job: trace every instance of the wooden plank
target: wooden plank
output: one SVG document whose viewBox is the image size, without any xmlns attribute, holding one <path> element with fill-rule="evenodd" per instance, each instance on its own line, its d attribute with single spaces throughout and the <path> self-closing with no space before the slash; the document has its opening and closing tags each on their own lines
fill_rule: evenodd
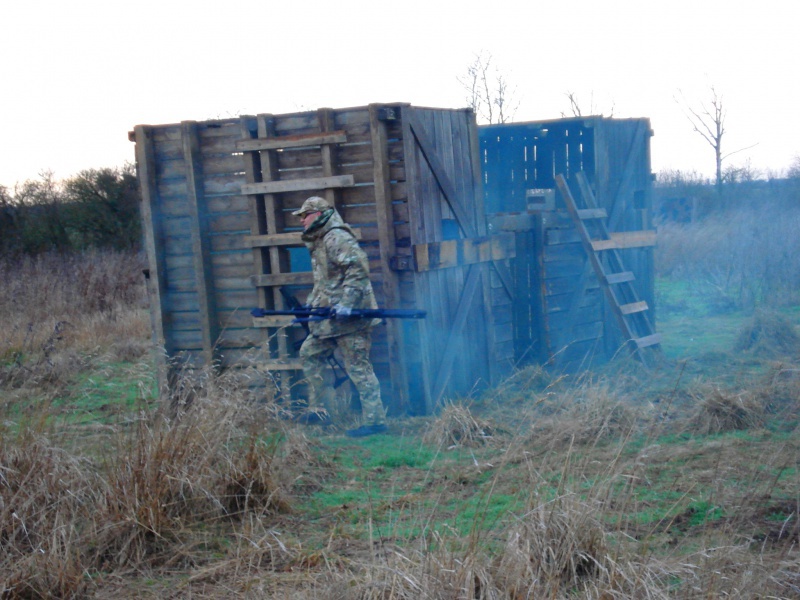
<svg viewBox="0 0 800 600">
<path fill-rule="evenodd" d="M 252 248 L 256 248 L 276 246 L 296 246 L 303 245 L 302 237 L 302 232 L 297 232 L 281 233 L 275 234 L 253 235 L 245 236 L 244 241 L 245 245 Z"/>
<path fill-rule="evenodd" d="M 467 318 L 473 306 L 480 279 L 481 271 L 480 265 L 471 265 L 468 269 L 467 279 L 460 297 L 442 358 L 440 362 L 432 395 L 434 405 L 439 403 L 449 380 L 456 354 L 460 349 L 463 339 L 462 334 L 467 324 Z"/>
<path fill-rule="evenodd" d="M 603 219 L 608 217 L 607 212 L 605 208 L 589 208 L 585 209 L 579 209 L 577 212 L 578 216 L 581 220 L 596 219 Z"/>
<path fill-rule="evenodd" d="M 659 333 L 656 333 L 634 340 L 638 348 L 644 348 L 656 345 L 662 343 L 662 335 Z"/>
<path fill-rule="evenodd" d="M 437 317 L 435 300 L 431 292 L 428 274 L 410 274 L 402 273 L 398 275 L 401 281 L 401 296 L 414 307 L 428 311 L 428 318 L 423 320 L 416 328 L 410 328 L 405 331 L 406 346 L 404 350 L 408 368 L 414 375 L 414 379 L 408 379 L 410 388 L 420 395 L 420 410 L 429 415 L 435 406 L 432 396 L 434 376 L 433 357 L 439 355 L 434 347 L 437 336 L 433 333 L 437 330 L 433 322 Z M 424 212 L 427 195 L 422 185 L 424 183 L 421 152 L 411 130 L 409 121 L 404 117 L 408 110 L 402 108 L 400 124 L 402 131 L 404 162 L 407 182 L 405 188 L 409 209 L 408 241 L 412 244 L 428 242 Z M 400 233 L 396 231 L 395 236 L 402 237 Z"/>
<path fill-rule="evenodd" d="M 389 161 L 388 136 L 385 123 L 377 118 L 381 105 L 373 104 L 368 107 L 369 112 L 375 204 L 375 212 L 378 233 L 380 266 L 384 276 L 384 284 L 382 288 L 385 306 L 390 307 L 400 306 L 399 277 L 390 269 L 390 262 L 396 246 L 396 241 L 394 224 L 395 220 L 392 198 Z M 408 410 L 410 406 L 408 374 L 404 350 L 405 340 L 403 324 L 390 319 L 387 325 L 388 355 L 392 387 L 395 397 L 390 400 L 390 407 L 399 412 Z"/>
<path fill-rule="evenodd" d="M 331 144 L 321 145 L 319 150 L 323 176 L 329 177 L 335 174 L 341 175 L 345 173 L 335 173 L 335 166 L 336 162 L 335 147 Z M 317 112 L 320 130 L 322 134 L 333 129 L 333 113 L 332 109 L 326 108 L 321 108 Z M 323 195 L 331 206 L 338 207 L 339 203 L 337 202 L 338 196 L 335 189 L 326 189 Z"/>
<path fill-rule="evenodd" d="M 134 128 L 135 150 L 142 199 L 141 204 L 141 216 L 143 224 L 144 247 L 147 255 L 149 274 L 147 288 L 149 300 L 152 337 L 156 350 L 156 358 L 157 376 L 160 390 L 166 390 L 169 378 L 169 369 L 166 357 L 171 355 L 174 350 L 168 340 L 165 328 L 165 319 L 168 313 L 166 283 L 165 279 L 166 269 L 166 260 L 163 236 L 161 230 L 160 198 L 157 189 L 157 185 L 153 128 L 139 125 Z"/>
<path fill-rule="evenodd" d="M 260 138 L 245 140 L 240 140 L 236 142 L 236 150 L 243 152 L 259 151 L 268 150 L 281 149 L 344 143 L 347 141 L 347 136 L 345 131 L 332 131 L 325 133 L 317 133 L 301 134 L 290 136 L 284 136 L 265 138 Z"/>
<path fill-rule="evenodd" d="M 498 235 L 420 244 L 414 246 L 414 265 L 417 272 L 456 267 L 491 261 L 502 260 L 515 257 L 514 234 L 500 234 Z"/>
<path fill-rule="evenodd" d="M 611 233 L 609 240 L 592 240 L 592 248 L 596 251 L 602 251 L 607 250 L 654 246 L 656 243 L 656 231 L 652 230 L 644 231 L 622 232 Z"/>
<path fill-rule="evenodd" d="M 521 232 L 528 231 L 534 228 L 535 224 L 535 213 L 499 213 L 491 214 L 487 216 L 492 231 L 498 231 Z"/>
<path fill-rule="evenodd" d="M 293 370 L 302 371 L 302 362 L 298 359 L 276 359 L 274 360 L 259 361 L 257 365 L 267 371 L 282 371 Z"/>
<path fill-rule="evenodd" d="M 294 326 L 300 327 L 300 323 L 293 323 L 295 317 L 290 315 L 268 315 L 261 317 L 251 317 L 253 327 L 266 328 L 280 328 Z"/>
<path fill-rule="evenodd" d="M 289 285 L 309 285 L 313 284 L 313 272 L 296 272 L 292 273 L 287 273 L 265 274 L 255 275 L 251 277 L 251 281 L 255 287 L 269 287 Z"/>
<path fill-rule="evenodd" d="M 648 134 L 649 130 L 646 119 L 640 120 L 632 137 L 627 154 L 626 160 L 619 186 L 611 199 L 609 210 L 608 229 L 612 231 L 616 230 L 625 208 L 624 198 L 632 194 L 633 175 L 636 169 L 635 160 L 638 155 L 634 150 L 639 142 Z"/>
<path fill-rule="evenodd" d="M 255 236 L 266 233 L 266 222 L 264 198 L 259 196 L 244 196 L 247 200 L 250 223 L 250 233 Z M 246 181 L 249 183 L 260 182 L 262 177 L 261 157 L 253 154 L 244 154 L 242 157 Z M 255 131 L 251 129 L 250 124 L 254 117 L 244 116 L 240 118 L 239 133 L 242 138 L 249 139 L 255 134 L 257 135 L 257 123 Z M 261 273 L 264 269 L 264 255 L 260 250 L 251 252 L 253 273 Z M 266 308 L 266 291 L 260 288 L 257 292 L 257 307 Z"/>
<path fill-rule="evenodd" d="M 435 148 L 418 117 L 414 113 L 412 109 L 403 113 L 409 124 L 411 131 L 443 194 L 459 225 L 468 237 L 476 237 L 478 232 L 468 207 L 464 206 L 464 200 L 456 195 L 456 189 L 436 153 Z"/>
<path fill-rule="evenodd" d="M 648 305 L 646 301 L 639 301 L 620 305 L 620 312 L 625 315 L 641 312 L 648 310 Z"/>
<path fill-rule="evenodd" d="M 633 273 L 629 271 L 621 272 L 620 273 L 608 274 L 605 276 L 607 284 L 617 284 L 621 283 L 634 281 L 635 277 Z"/>
<path fill-rule="evenodd" d="M 296 191 L 323 190 L 334 188 L 349 187 L 354 185 L 354 179 L 352 175 L 338 175 L 340 176 L 321 177 L 293 180 L 282 180 L 248 184 L 243 185 L 241 190 L 242 194 L 272 194 Z"/>
<path fill-rule="evenodd" d="M 199 144 L 198 127 L 197 122 L 186 121 L 181 124 L 187 187 L 187 201 L 189 209 L 196 290 L 198 294 L 198 306 L 202 330 L 202 343 L 205 365 L 212 367 L 216 362 L 216 354 L 217 342 L 220 335 L 219 322 L 216 312 L 216 298 L 213 279 L 210 242 L 208 238 L 209 222 L 204 195 L 202 161 Z"/>
</svg>

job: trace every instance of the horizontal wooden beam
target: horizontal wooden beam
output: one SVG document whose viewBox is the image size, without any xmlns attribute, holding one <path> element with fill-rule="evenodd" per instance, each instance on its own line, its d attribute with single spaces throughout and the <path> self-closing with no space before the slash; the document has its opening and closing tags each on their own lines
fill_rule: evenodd
<svg viewBox="0 0 800 600">
<path fill-rule="evenodd" d="M 302 231 L 276 234 L 254 235 L 245 236 L 245 244 L 250 248 L 263 247 L 301 245 L 304 243 L 302 239 Z M 360 229 L 354 228 L 353 232 L 358 240 L 362 239 L 362 233 Z"/>
<path fill-rule="evenodd" d="M 648 310 L 648 305 L 646 301 L 640 301 L 636 302 L 625 304 L 620 305 L 620 312 L 624 315 L 636 313 L 641 312 Z"/>
<path fill-rule="evenodd" d="M 620 232 L 611 233 L 610 239 L 606 240 L 595 240 L 591 241 L 594 251 L 598 251 L 616 249 L 622 249 L 640 247 L 654 246 L 656 242 L 656 230 L 646 230 L 644 231 Z"/>
<path fill-rule="evenodd" d="M 353 175 L 341 175 L 334 176 L 292 180 L 282 180 L 248 184 L 242 185 L 242 194 L 248 195 L 257 194 L 272 194 L 296 191 L 321 190 L 336 188 L 350 187 L 354 185 L 354 179 Z"/>
<path fill-rule="evenodd" d="M 313 272 L 307 272 L 285 273 L 255 275 L 251 276 L 251 281 L 255 287 L 267 287 L 289 285 L 308 285 L 313 284 Z"/>
<path fill-rule="evenodd" d="M 613 285 L 628 282 L 636 280 L 633 272 L 627 271 L 616 273 L 606 275 L 606 282 Z"/>
<path fill-rule="evenodd" d="M 304 244 L 301 238 L 302 232 L 296 232 L 275 234 L 255 235 L 245 236 L 245 245 L 251 248 L 280 246 L 299 245 Z"/>
<path fill-rule="evenodd" d="M 302 362 L 298 359 L 278 359 L 274 360 L 259 361 L 256 365 L 268 371 L 297 370 L 302 370 Z"/>
<path fill-rule="evenodd" d="M 260 328 L 280 328 L 295 325 L 299 326 L 301 324 L 294 324 L 292 323 L 295 317 L 291 315 L 270 315 L 262 317 L 253 317 L 253 327 Z"/>
<path fill-rule="evenodd" d="M 243 152 L 270 150 L 302 147 L 315 146 L 326 144 L 343 143 L 347 141 L 347 137 L 345 131 L 339 131 L 321 133 L 303 134 L 288 136 L 240 140 L 236 144 L 236 149 Z"/>
<path fill-rule="evenodd" d="M 498 235 L 464 239 L 449 240 L 424 244 L 418 244 L 413 247 L 413 259 L 409 261 L 409 257 L 397 257 L 393 262 L 394 270 L 414 270 L 418 272 L 475 264 L 483 262 L 497 261 L 515 257 L 514 234 L 504 233 Z"/>
<path fill-rule="evenodd" d="M 535 218 L 538 213 L 533 212 L 529 213 L 522 212 L 520 213 L 495 213 L 487 216 L 488 222 L 493 231 L 528 231 L 534 229 L 536 221 Z"/>
<path fill-rule="evenodd" d="M 655 333 L 650 335 L 634 340 L 638 348 L 644 348 L 662 343 L 662 335 L 659 333 Z"/>
<path fill-rule="evenodd" d="M 591 219 L 600 219 L 607 218 L 607 212 L 605 208 L 589 208 L 585 209 L 578 209 L 577 213 L 580 219 L 584 220 Z"/>
</svg>

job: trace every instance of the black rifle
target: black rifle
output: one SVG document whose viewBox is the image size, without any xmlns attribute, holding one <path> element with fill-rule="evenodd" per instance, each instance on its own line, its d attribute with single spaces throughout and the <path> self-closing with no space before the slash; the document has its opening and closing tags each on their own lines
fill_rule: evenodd
<svg viewBox="0 0 800 600">
<path fill-rule="evenodd" d="M 315 308 L 302 305 L 299 300 L 281 286 L 280 292 L 289 308 L 285 310 L 270 310 L 258 308 L 251 310 L 252 316 L 257 317 L 272 315 L 295 315 L 294 323 L 300 323 L 307 335 L 311 334 L 307 323 L 335 317 L 331 307 Z M 367 318 L 424 318 L 426 315 L 425 311 L 381 309 L 360 309 L 353 311 L 352 317 Z M 332 369 L 335 381 L 333 387 L 337 388 L 348 379 L 347 373 L 332 354 L 328 358 L 328 362 Z M 295 350 L 298 350 L 303 341 L 301 341 L 295 345 Z"/>
<path fill-rule="evenodd" d="M 298 306 L 283 310 L 273 310 L 257 308 L 251 310 L 252 316 L 259 317 L 285 315 L 295 317 L 292 323 L 305 323 L 335 318 L 343 318 L 336 315 L 335 310 L 331 307 L 319 307 Z M 407 309 L 382 309 L 352 309 L 351 313 L 345 318 L 393 318 L 420 319 L 426 317 L 426 311 Z"/>
</svg>

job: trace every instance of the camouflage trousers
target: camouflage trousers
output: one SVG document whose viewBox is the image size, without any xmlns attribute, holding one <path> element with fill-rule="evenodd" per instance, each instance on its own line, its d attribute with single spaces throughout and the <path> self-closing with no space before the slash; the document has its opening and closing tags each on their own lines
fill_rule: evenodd
<svg viewBox="0 0 800 600">
<path fill-rule="evenodd" d="M 327 392 L 324 374 L 328 366 L 327 359 L 338 348 L 342 356 L 345 371 L 359 394 L 362 408 L 362 419 L 364 425 L 377 425 L 385 423 L 385 411 L 381 400 L 380 385 L 369 359 L 369 353 L 371 345 L 371 329 L 366 329 L 345 335 L 329 338 L 320 338 L 310 335 L 305 339 L 299 351 L 304 373 L 309 385 L 310 396 L 309 407 L 318 409 Z"/>
</svg>

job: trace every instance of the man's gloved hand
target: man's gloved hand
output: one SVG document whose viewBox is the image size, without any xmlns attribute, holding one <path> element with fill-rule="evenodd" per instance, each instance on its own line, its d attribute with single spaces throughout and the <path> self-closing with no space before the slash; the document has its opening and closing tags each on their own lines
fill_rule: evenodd
<svg viewBox="0 0 800 600">
<path fill-rule="evenodd" d="M 341 304 L 336 304 L 333 308 L 334 316 L 337 318 L 344 318 L 352 316 L 353 309 L 349 307 L 345 306 Z"/>
</svg>

